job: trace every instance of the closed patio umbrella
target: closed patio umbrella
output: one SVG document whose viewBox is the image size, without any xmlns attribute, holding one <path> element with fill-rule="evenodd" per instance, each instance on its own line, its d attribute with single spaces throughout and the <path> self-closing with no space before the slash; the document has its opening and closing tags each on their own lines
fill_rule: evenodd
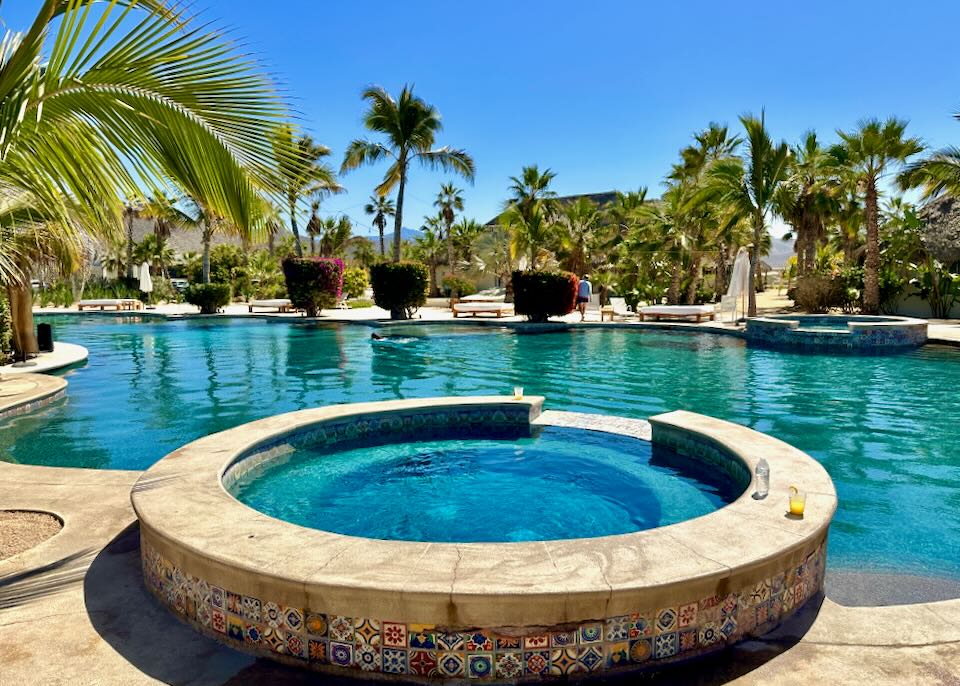
<svg viewBox="0 0 960 686">
<path fill-rule="evenodd" d="M 149 262 L 143 262 L 140 268 L 140 273 L 139 290 L 144 293 L 148 294 L 153 291 L 153 284 L 149 269 Z"/>
<path fill-rule="evenodd" d="M 740 309 L 741 313 L 746 314 L 746 298 L 749 292 L 750 285 L 750 258 L 749 251 L 746 247 L 741 247 L 736 256 L 728 289 L 727 296 L 733 297 L 735 301 L 739 301 Z M 734 319 L 736 319 L 736 307 L 734 310 Z"/>
</svg>

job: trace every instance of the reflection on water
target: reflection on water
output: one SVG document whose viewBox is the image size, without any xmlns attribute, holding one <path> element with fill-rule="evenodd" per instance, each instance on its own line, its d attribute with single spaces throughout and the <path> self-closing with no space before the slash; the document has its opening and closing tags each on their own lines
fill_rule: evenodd
<svg viewBox="0 0 960 686">
<path fill-rule="evenodd" d="M 39 414 L 13 418 L 0 427 L 0 458 L 30 463 L 140 469 L 193 438 L 275 413 L 333 403 L 458 394 L 509 394 L 519 384 L 530 394 L 543 394 L 550 408 L 641 417 L 675 409 L 687 409 L 739 422 L 785 440 L 821 460 L 834 479 L 842 501 L 831 534 L 832 564 L 885 566 L 903 571 L 960 575 L 960 400 L 960 352 L 934 346 L 893 356 L 860 356 L 827 353 L 799 354 L 746 348 L 740 341 L 718 336 L 613 330 L 517 335 L 494 327 L 386 327 L 380 332 L 414 341 L 397 344 L 371 341 L 369 327 L 254 321 L 155 322 L 95 317 L 50 317 L 58 338 L 87 346 L 91 353 L 88 365 L 71 372 L 67 398 Z M 790 480 L 790 474 L 773 474 L 772 480 Z"/>
</svg>

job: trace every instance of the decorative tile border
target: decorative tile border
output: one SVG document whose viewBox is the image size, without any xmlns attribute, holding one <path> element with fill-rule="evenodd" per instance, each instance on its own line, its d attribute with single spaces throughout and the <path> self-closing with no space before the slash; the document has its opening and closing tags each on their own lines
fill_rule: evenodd
<svg viewBox="0 0 960 686">
<path fill-rule="evenodd" d="M 863 350 L 879 351 L 888 348 L 898 349 L 921 346 L 927 342 L 927 321 L 909 318 L 852 316 L 847 318 L 810 315 L 785 316 L 748 319 L 746 330 L 746 338 L 750 344 L 779 348 L 794 348 L 798 347 L 818 349 Z M 827 330 L 803 329 L 804 322 L 815 322 L 827 319 L 848 320 L 848 329 Z"/>
<path fill-rule="evenodd" d="M 325 613 L 322 608 L 284 606 L 272 599 L 255 597 L 218 585 L 217 580 L 199 578 L 165 558 L 145 539 L 141 543 L 143 577 L 150 592 L 176 615 L 205 634 L 243 651 L 308 667 L 439 679 L 496 680 L 531 680 L 591 672 L 652 668 L 717 650 L 745 638 L 766 633 L 822 590 L 826 551 L 824 538 L 798 563 L 738 589 L 661 608 L 638 608 L 636 612 L 587 622 L 552 627 L 506 628 L 449 627 L 391 621 L 387 618 L 352 617 Z"/>
</svg>

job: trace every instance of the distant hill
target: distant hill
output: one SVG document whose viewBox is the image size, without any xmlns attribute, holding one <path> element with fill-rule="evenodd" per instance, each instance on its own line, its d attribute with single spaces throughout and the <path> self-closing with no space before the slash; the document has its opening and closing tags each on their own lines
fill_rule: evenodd
<svg viewBox="0 0 960 686">
<path fill-rule="evenodd" d="M 781 269 L 785 267 L 788 260 L 794 253 L 794 241 L 780 238 L 772 237 L 771 249 L 769 254 L 762 259 L 774 269 Z"/>
<path fill-rule="evenodd" d="M 412 242 L 423 235 L 422 231 L 405 227 L 401 228 L 401 240 L 405 242 Z M 362 234 L 358 233 L 355 235 L 370 239 L 376 243 L 379 241 L 379 232 L 374 229 L 371 233 Z M 389 243 L 393 240 L 393 235 L 394 231 L 392 226 L 388 226 L 384 232 L 385 241 Z"/>
</svg>

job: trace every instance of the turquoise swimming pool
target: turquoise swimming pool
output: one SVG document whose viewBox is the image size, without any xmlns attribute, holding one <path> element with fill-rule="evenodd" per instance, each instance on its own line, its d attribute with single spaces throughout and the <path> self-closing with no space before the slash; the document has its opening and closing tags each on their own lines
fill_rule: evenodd
<svg viewBox="0 0 960 686">
<path fill-rule="evenodd" d="M 520 335 L 498 327 L 438 326 L 389 327 L 400 339 L 373 343 L 368 326 L 299 324 L 246 320 L 142 321 L 95 316 L 50 317 L 58 339 L 82 344 L 91 350 L 89 364 L 69 372 L 68 397 L 35 415 L 22 415 L 0 425 L 0 458 L 24 463 L 138 470 L 197 437 L 272 414 L 330 403 L 441 395 L 508 393 L 518 383 L 529 393 L 546 395 L 548 408 L 643 417 L 674 409 L 686 409 L 739 422 L 787 441 L 821 461 L 834 479 L 841 505 L 831 529 L 831 566 L 960 577 L 960 353 L 937 345 L 886 356 L 821 353 L 798 354 L 750 348 L 738 339 L 714 335 L 613 329 Z"/>
</svg>

